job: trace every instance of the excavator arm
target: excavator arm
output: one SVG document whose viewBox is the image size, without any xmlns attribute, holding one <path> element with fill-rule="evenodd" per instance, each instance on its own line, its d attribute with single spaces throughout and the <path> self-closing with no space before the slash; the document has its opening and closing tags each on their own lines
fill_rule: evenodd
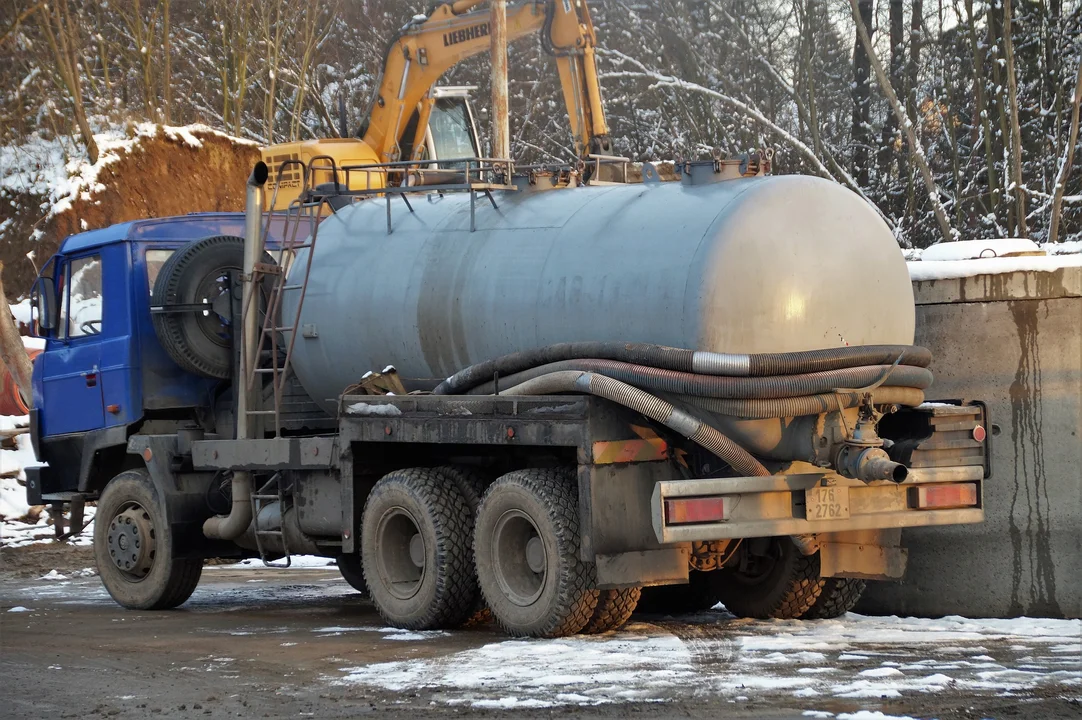
<svg viewBox="0 0 1082 720">
<path fill-rule="evenodd" d="M 381 77 L 374 95 L 363 140 L 383 162 L 411 158 L 400 158 L 402 137 L 414 110 L 420 112 L 412 145 L 415 154 L 421 151 L 421 141 L 433 105 L 428 91 L 446 71 L 460 61 L 489 50 L 489 9 L 477 7 L 486 0 L 459 0 L 439 5 L 427 16 L 417 16 L 401 29 L 389 45 Z M 507 33 L 509 41 L 534 33 L 541 33 L 542 45 L 555 58 L 579 156 L 611 152 L 595 62 L 596 35 L 585 0 L 520 0 L 507 5 Z"/>
</svg>

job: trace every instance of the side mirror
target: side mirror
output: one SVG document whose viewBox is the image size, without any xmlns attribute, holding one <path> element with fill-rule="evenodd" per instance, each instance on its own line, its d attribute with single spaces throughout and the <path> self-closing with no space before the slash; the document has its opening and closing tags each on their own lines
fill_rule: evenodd
<svg viewBox="0 0 1082 720">
<path fill-rule="evenodd" d="M 55 291 L 52 278 L 44 277 L 38 277 L 34 284 L 31 293 L 32 303 L 37 315 L 37 326 L 40 330 L 50 332 L 57 328 L 57 317 L 56 312 L 57 308 Z"/>
</svg>

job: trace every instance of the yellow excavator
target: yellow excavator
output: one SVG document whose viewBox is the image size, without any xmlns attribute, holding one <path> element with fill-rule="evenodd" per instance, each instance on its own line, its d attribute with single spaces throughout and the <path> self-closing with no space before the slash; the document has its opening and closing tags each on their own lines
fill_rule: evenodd
<svg viewBox="0 0 1082 720">
<path fill-rule="evenodd" d="M 272 210 L 284 209 L 299 195 L 306 183 L 308 187 L 334 181 L 329 158 L 335 168 L 366 166 L 405 160 L 412 161 L 468 157 L 480 156 L 471 114 L 464 89 L 433 88 L 437 80 L 456 63 L 490 49 L 490 9 L 478 7 L 487 0 L 459 0 L 439 5 L 427 15 L 415 15 L 390 42 L 360 138 L 332 138 L 277 144 L 262 149 L 262 158 L 271 170 L 270 185 L 277 188 Z M 600 92 L 595 59 L 596 34 L 585 0 L 522 0 L 507 3 L 506 16 L 508 42 L 539 32 L 543 48 L 555 59 L 579 158 L 612 153 Z M 350 190 L 369 190 L 386 186 L 387 173 L 376 169 L 339 174 L 338 183 L 345 183 Z M 304 167 L 312 168 L 307 184 L 302 177 Z"/>
</svg>

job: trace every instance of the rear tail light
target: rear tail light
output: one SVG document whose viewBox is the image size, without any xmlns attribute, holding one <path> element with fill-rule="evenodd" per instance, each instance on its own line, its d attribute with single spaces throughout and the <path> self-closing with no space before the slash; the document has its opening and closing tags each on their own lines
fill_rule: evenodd
<svg viewBox="0 0 1082 720">
<path fill-rule="evenodd" d="M 692 497 L 669 499 L 664 500 L 665 518 L 666 524 L 671 525 L 708 523 L 727 521 L 729 516 L 729 508 L 725 497 Z"/>
<path fill-rule="evenodd" d="M 940 509 L 970 507 L 978 505 L 978 488 L 976 483 L 959 483 L 955 484 L 929 485 L 909 488 L 909 507 L 917 509 Z"/>
</svg>

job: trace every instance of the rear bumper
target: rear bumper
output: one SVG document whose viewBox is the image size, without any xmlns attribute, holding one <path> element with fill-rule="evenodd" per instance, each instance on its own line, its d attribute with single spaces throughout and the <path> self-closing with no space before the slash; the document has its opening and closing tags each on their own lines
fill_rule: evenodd
<svg viewBox="0 0 1082 720">
<path fill-rule="evenodd" d="M 776 476 L 681 480 L 656 482 L 651 500 L 652 523 L 658 541 L 663 544 L 711 540 L 843 532 L 859 530 L 878 530 L 926 526 L 979 523 L 984 520 L 982 489 L 984 469 L 981 465 L 912 469 L 906 482 L 899 484 L 885 481 L 868 484 L 842 477 L 831 472 Z M 977 505 L 970 507 L 943 509 L 919 509 L 912 506 L 910 489 L 931 484 L 943 485 L 953 483 L 975 483 L 977 487 Z M 724 521 L 683 524 L 667 522 L 665 508 L 666 499 L 689 498 L 725 498 L 727 517 Z M 806 516 L 805 491 L 825 483 L 832 487 L 845 488 L 848 496 L 849 517 L 843 519 L 811 520 Z"/>
</svg>

